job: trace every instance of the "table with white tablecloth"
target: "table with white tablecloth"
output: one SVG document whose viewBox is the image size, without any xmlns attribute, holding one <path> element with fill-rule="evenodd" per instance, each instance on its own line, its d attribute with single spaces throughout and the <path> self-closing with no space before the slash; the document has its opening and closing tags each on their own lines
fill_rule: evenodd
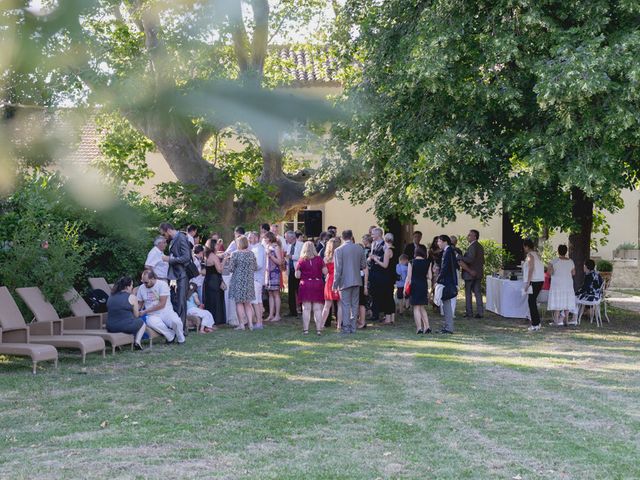
<svg viewBox="0 0 640 480">
<path fill-rule="evenodd" d="M 486 310 L 490 311 L 506 318 L 529 318 L 528 296 L 523 294 L 523 280 L 510 280 L 488 276 L 486 279 Z"/>
</svg>

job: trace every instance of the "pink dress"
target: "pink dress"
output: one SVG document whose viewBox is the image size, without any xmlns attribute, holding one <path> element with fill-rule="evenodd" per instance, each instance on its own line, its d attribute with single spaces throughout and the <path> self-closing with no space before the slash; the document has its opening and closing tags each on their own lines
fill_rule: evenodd
<svg viewBox="0 0 640 480">
<path fill-rule="evenodd" d="M 332 290 L 334 279 L 334 270 L 335 266 L 334 261 L 326 264 L 328 270 L 328 274 L 326 280 L 326 284 L 324 290 L 324 299 L 327 300 L 336 301 L 340 300 L 340 293 Z"/>
<path fill-rule="evenodd" d="M 297 268 L 300 272 L 300 280 L 298 292 L 298 303 L 310 302 L 315 303 L 324 303 L 324 285 L 322 271 L 324 263 L 321 257 L 317 256 L 310 260 L 306 259 L 302 259 L 298 261 Z"/>
</svg>

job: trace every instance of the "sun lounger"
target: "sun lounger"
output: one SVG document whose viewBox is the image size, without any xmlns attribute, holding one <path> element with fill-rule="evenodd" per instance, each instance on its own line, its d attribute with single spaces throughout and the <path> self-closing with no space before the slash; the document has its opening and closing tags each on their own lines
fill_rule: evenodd
<svg viewBox="0 0 640 480">
<path fill-rule="evenodd" d="M 104 329 L 106 326 L 106 313 L 95 313 L 82 297 L 78 293 L 73 287 L 68 292 L 64 294 L 64 299 L 67 301 L 74 316 L 79 317 L 84 317 L 86 320 L 86 329 Z"/>
<path fill-rule="evenodd" d="M 37 322 L 62 321 L 64 335 L 81 335 L 98 336 L 111 345 L 113 355 L 116 348 L 126 345 L 131 345 L 132 350 L 134 338 L 132 334 L 118 333 L 111 333 L 103 329 L 87 329 L 87 324 L 86 317 L 80 316 L 69 317 L 61 319 L 52 305 L 46 300 L 38 287 L 28 287 L 24 288 L 17 288 L 16 292 L 22 299 L 34 315 Z"/>
<path fill-rule="evenodd" d="M 27 327 L 10 330 L 3 334 L 2 328 L 0 328 L 0 355 L 15 356 L 21 356 L 30 357 L 32 361 L 32 372 L 36 375 L 37 363 L 41 361 L 53 361 L 56 368 L 58 364 L 58 353 L 55 347 L 49 345 L 29 344 L 29 331 Z"/>
<path fill-rule="evenodd" d="M 64 297 L 69 304 L 74 316 L 83 316 L 87 319 L 86 322 L 87 329 L 91 329 L 106 328 L 107 313 L 94 313 L 89 306 L 73 287 L 66 293 Z M 149 327 L 145 327 L 149 338 L 149 346 L 152 347 L 154 338 L 161 337 L 161 335 Z"/>
<path fill-rule="evenodd" d="M 97 290 L 101 290 L 105 292 L 109 297 L 111 293 L 111 287 L 103 277 L 91 277 L 87 279 L 92 289 Z"/>
<path fill-rule="evenodd" d="M 28 334 L 28 343 L 50 345 L 56 348 L 65 348 L 79 350 L 84 364 L 87 353 L 102 352 L 103 358 L 105 354 L 105 343 L 103 339 L 97 336 L 89 336 L 63 335 L 63 326 L 61 321 L 43 322 L 37 322 L 27 325 L 19 309 L 9 291 L 6 287 L 2 286 L 0 290 L 0 326 L 3 330 L 3 337 L 15 330 L 26 330 Z"/>
</svg>

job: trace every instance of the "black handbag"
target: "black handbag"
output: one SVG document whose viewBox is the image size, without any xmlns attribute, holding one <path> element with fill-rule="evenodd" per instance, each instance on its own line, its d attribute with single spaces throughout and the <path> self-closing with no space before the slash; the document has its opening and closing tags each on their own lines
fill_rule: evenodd
<svg viewBox="0 0 640 480">
<path fill-rule="evenodd" d="M 442 293 L 442 300 L 448 300 L 457 297 L 458 293 L 458 287 L 454 284 L 449 285 L 444 285 Z M 454 278 L 456 274 L 454 264 L 455 263 L 451 262 L 451 267 Z"/>
<path fill-rule="evenodd" d="M 96 289 L 90 291 L 84 299 L 94 313 L 103 313 L 107 312 L 107 303 L 109 296 L 107 293 L 100 289 Z"/>
<path fill-rule="evenodd" d="M 186 265 L 185 269 L 188 279 L 190 280 L 200 275 L 200 272 L 198 268 L 193 260 L 189 260 L 191 261 Z"/>
</svg>

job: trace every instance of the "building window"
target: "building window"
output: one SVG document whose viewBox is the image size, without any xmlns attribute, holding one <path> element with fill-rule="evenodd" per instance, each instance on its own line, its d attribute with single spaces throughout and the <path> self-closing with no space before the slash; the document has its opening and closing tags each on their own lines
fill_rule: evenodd
<svg viewBox="0 0 640 480">
<path fill-rule="evenodd" d="M 295 232 L 299 231 L 305 234 L 304 212 L 308 207 L 304 207 L 298 211 L 289 218 L 282 222 L 283 233 L 290 230 Z"/>
</svg>

